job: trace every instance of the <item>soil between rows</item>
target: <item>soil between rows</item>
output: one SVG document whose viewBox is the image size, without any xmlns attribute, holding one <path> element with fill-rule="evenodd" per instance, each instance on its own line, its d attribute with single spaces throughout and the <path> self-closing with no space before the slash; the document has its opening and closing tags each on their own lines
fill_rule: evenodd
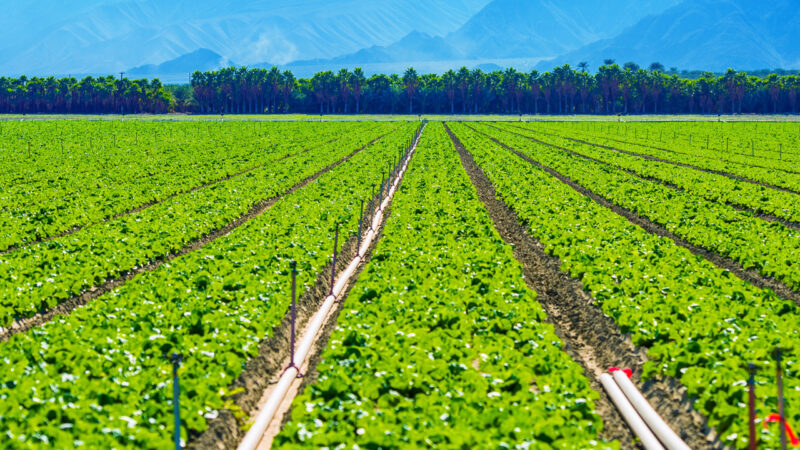
<svg viewBox="0 0 800 450">
<path fill-rule="evenodd" d="M 249 418 L 258 412 L 263 393 L 273 384 L 277 383 L 290 358 L 290 346 L 291 318 L 289 310 L 281 322 L 275 329 L 272 336 L 260 343 L 258 356 L 249 361 L 244 371 L 232 385 L 232 389 L 243 388 L 243 392 L 232 397 L 234 401 Z M 336 327 L 339 313 L 358 278 L 368 262 L 383 235 L 384 226 L 391 215 L 391 202 L 385 210 L 377 234 L 347 286 L 337 301 L 310 352 L 307 369 L 296 394 L 302 394 L 306 386 L 315 383 L 319 375 L 316 369 L 320 361 L 331 334 Z M 189 448 L 208 449 L 235 449 L 244 437 L 245 433 L 242 426 L 247 419 L 241 420 L 236 418 L 231 411 L 220 411 L 218 418 L 208 421 L 209 428 L 201 434 L 190 437 Z M 297 301 L 296 330 L 303 330 L 331 291 L 331 274 L 332 266 L 329 262 L 318 274 L 314 284 L 303 293 Z M 357 249 L 357 237 L 352 237 L 347 240 L 339 254 L 336 275 L 337 279 L 356 255 Z M 290 406 L 285 411 L 280 423 L 280 429 L 290 420 L 292 399 L 284 399 L 284 404 L 288 401 Z M 379 196 L 376 195 L 372 205 L 377 205 Z M 304 336 L 296 336 L 296 342 L 300 342 Z M 365 206 L 365 211 L 373 209 Z"/>
<path fill-rule="evenodd" d="M 634 381 L 640 384 L 642 392 L 651 404 L 678 434 L 694 449 L 719 447 L 718 443 L 706 437 L 710 434 L 703 416 L 692 409 L 692 401 L 685 395 L 686 390 L 676 379 L 654 378 L 642 384 L 639 375 L 647 358 L 645 349 L 635 347 L 628 337 L 624 336 L 612 319 L 602 312 L 580 282 L 562 271 L 559 258 L 549 255 L 542 244 L 527 233 L 527 228 L 512 209 L 504 203 L 487 177 L 455 135 L 447 128 L 464 166 L 501 237 L 514 247 L 514 255 L 522 265 L 526 283 L 537 292 L 539 301 L 545 309 L 559 336 L 566 343 L 565 350 L 582 366 L 593 387 L 602 396 L 597 403 L 597 413 L 604 419 L 603 439 L 621 441 L 623 448 L 637 448 L 633 435 L 604 391 L 598 377 L 611 366 L 631 368 L 634 372 Z"/>
<path fill-rule="evenodd" d="M 726 172 L 711 169 L 707 169 L 692 165 L 660 158 L 654 156 L 637 153 L 574 138 L 566 137 L 550 133 L 545 133 L 547 134 L 580 143 L 598 147 L 637 157 L 701 171 L 726 177 L 776 190 L 794 194 L 800 194 L 800 192 L 786 188 L 750 179 L 737 175 Z M 633 145 L 638 145 L 670 153 L 681 154 L 681 153 L 666 149 L 639 143 L 635 143 L 624 141 L 617 141 Z M 780 169 L 776 169 L 755 165 L 750 166 L 772 170 L 785 171 Z M 523 129 L 527 131 L 533 131 L 524 128 L 515 126 L 515 128 Z M 798 172 L 784 171 L 788 173 L 796 173 Z M 738 165 L 743 163 L 734 163 Z"/>
<path fill-rule="evenodd" d="M 131 270 L 114 279 L 97 286 L 92 287 L 80 294 L 75 296 L 44 312 L 31 317 L 15 321 L 10 328 L 0 328 L 0 342 L 6 341 L 14 335 L 25 332 L 53 320 L 56 316 L 69 314 L 74 310 L 123 285 L 140 274 L 153 271 L 176 258 L 198 250 L 266 212 L 281 199 L 303 188 L 321 176 L 347 161 L 387 135 L 388 133 L 378 137 L 336 162 L 324 168 L 293 186 L 282 194 L 262 201 L 253 206 L 248 212 L 234 220 L 222 228 L 207 234 L 199 239 L 170 254 L 165 257 Z"/>
<path fill-rule="evenodd" d="M 538 167 L 568 185 L 581 194 L 590 198 L 599 204 L 626 218 L 630 222 L 644 229 L 649 233 L 670 239 L 678 245 L 707 260 L 719 268 L 730 272 L 739 278 L 761 289 L 770 289 L 782 298 L 791 300 L 800 306 L 800 294 L 781 281 L 769 276 L 762 275 L 757 269 L 745 269 L 737 261 L 693 244 L 680 237 L 658 224 L 626 208 L 620 206 L 584 187 L 575 181 L 551 168 L 540 163 L 493 137 L 469 127 L 474 131 L 485 136 L 518 156 L 529 163 Z M 519 134 L 523 137 L 543 145 L 570 152 L 569 150 L 543 142 L 531 137 Z"/>
<path fill-rule="evenodd" d="M 313 149 L 309 148 L 298 152 L 284 156 L 267 163 L 257 165 L 223 177 L 207 182 L 189 189 L 171 194 L 161 199 L 148 202 L 93 223 L 74 227 L 57 234 L 27 242 L 23 244 L 15 245 L 0 251 L 0 255 L 7 254 L 19 249 L 51 241 L 71 235 L 85 228 L 114 220 L 129 215 L 137 213 L 156 205 L 166 202 L 179 196 L 192 193 L 224 182 L 259 169 L 269 164 L 277 163 L 285 160 L 308 152 Z M 341 138 L 335 138 L 322 145 L 327 145 Z"/>
</svg>

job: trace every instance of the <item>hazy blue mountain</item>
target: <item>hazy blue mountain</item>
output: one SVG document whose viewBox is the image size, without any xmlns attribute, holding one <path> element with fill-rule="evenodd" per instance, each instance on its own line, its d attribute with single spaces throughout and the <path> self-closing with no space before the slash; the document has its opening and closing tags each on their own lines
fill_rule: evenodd
<svg viewBox="0 0 800 450">
<path fill-rule="evenodd" d="M 613 38 L 594 43 L 549 61 L 540 63 L 539 68 L 548 70 L 555 66 L 567 63 L 574 65 L 581 61 L 586 61 L 596 69 L 605 58 L 615 59 L 620 65 L 625 62 L 632 61 L 644 66 L 657 61 L 668 67 L 703 70 L 723 71 L 730 67 L 743 70 L 769 68 L 800 68 L 800 3 L 796 0 L 776 0 L 766 3 L 760 0 L 691 0 L 686 1 L 655 16 L 646 17 Z"/>
<path fill-rule="evenodd" d="M 141 66 L 128 70 L 127 73 L 130 77 L 158 77 L 167 82 L 175 81 L 185 81 L 194 70 L 205 71 L 210 71 L 237 64 L 218 54 L 208 49 L 200 49 L 195 51 L 158 65 L 150 64 Z"/>
<path fill-rule="evenodd" d="M 613 36 L 646 15 L 658 12 L 676 4 L 681 0 L 493 0 L 459 28 L 445 37 L 429 36 L 423 33 L 412 33 L 391 45 L 375 46 L 335 58 L 298 61 L 287 65 L 307 71 L 324 68 L 365 66 L 377 71 L 387 68 L 413 65 L 418 68 L 435 66 L 421 63 L 438 61 L 437 66 L 446 69 L 464 65 L 468 67 L 485 64 L 496 66 L 512 65 L 522 69 L 532 68 L 537 62 L 581 47 L 586 44 Z"/>
<path fill-rule="evenodd" d="M 344 67 L 361 64 L 393 62 L 398 61 L 423 61 L 456 59 L 462 56 L 459 52 L 447 44 L 442 37 L 432 36 L 422 32 L 414 31 L 393 44 L 386 46 L 372 46 L 351 54 L 329 59 L 301 60 L 292 62 L 286 66 L 303 66 L 311 64 L 327 64 L 333 67 Z"/>
<path fill-rule="evenodd" d="M 7 0 L 0 23 L 0 74 L 21 74 L 111 73 L 146 64 L 159 64 L 203 48 L 243 64 L 271 61 L 282 63 L 300 59 L 329 58 L 375 45 L 389 45 L 415 30 L 432 35 L 443 35 L 463 24 L 490 0 L 374 0 L 367 2 L 356 0 L 308 0 L 287 2 L 275 0 L 72 0 L 68 2 L 52 0 Z"/>
<path fill-rule="evenodd" d="M 678 3 L 681 0 L 493 0 L 460 28 L 446 37 L 447 42 L 470 58 L 491 58 L 548 57 L 564 53 L 595 41 L 612 37 L 647 15 L 658 13 Z"/>
</svg>

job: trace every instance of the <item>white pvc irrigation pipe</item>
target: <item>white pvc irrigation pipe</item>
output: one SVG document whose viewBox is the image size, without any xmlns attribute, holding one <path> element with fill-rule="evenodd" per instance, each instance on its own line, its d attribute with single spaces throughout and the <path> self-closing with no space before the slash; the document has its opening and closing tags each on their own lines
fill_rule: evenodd
<svg viewBox="0 0 800 450">
<path fill-rule="evenodd" d="M 643 446 L 647 450 L 663 450 L 664 448 L 643 420 L 639 415 L 615 382 L 611 375 L 605 373 L 600 376 L 600 382 L 609 394 L 609 396 L 633 431 L 639 438 Z"/>
<path fill-rule="evenodd" d="M 338 279 L 333 287 L 332 294 L 327 296 L 319 310 L 315 313 L 306 329 L 306 331 L 295 352 L 295 363 L 284 372 L 253 424 L 238 447 L 238 450 L 255 450 L 276 413 L 285 396 L 298 374 L 297 366 L 302 365 L 316 340 L 317 335 L 324 325 L 325 320 L 337 299 L 341 295 L 350 279 L 354 274 L 375 237 L 382 221 L 384 211 L 389 205 L 395 193 L 415 151 L 425 126 L 424 124 L 416 138 L 410 152 L 390 189 L 375 214 L 369 230 L 362 238 L 362 243 L 358 253 Z"/>
<path fill-rule="evenodd" d="M 614 380 L 641 417 L 668 450 L 690 450 L 690 448 L 663 420 L 647 401 L 625 373 L 621 371 L 615 371 L 613 375 Z"/>
</svg>

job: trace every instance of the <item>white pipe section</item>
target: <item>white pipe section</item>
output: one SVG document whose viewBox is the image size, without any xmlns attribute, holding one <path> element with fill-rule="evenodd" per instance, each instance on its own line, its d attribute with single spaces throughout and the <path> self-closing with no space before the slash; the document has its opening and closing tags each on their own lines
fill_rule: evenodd
<svg viewBox="0 0 800 450">
<path fill-rule="evenodd" d="M 614 380 L 624 394 L 642 418 L 667 449 L 672 450 L 690 450 L 690 448 L 663 420 L 647 401 L 625 373 L 621 371 L 615 371 L 613 375 Z"/>
<path fill-rule="evenodd" d="M 647 450 L 663 450 L 664 448 L 636 411 L 615 382 L 611 375 L 604 373 L 600 377 L 600 381 L 607 392 L 609 396 L 633 431 L 639 438 L 643 446 Z"/>
<path fill-rule="evenodd" d="M 324 323 L 338 296 L 342 294 L 349 280 L 354 274 L 375 237 L 383 219 L 383 212 L 389 205 L 415 151 L 425 126 L 424 124 L 415 140 L 411 150 L 401 169 L 374 217 L 371 228 L 362 238 L 362 245 L 358 253 L 343 273 L 338 278 L 333 288 L 333 294 L 326 297 L 320 309 L 316 312 L 307 326 L 306 331 L 295 352 L 295 363 L 298 367 L 305 361 Z M 292 384 L 298 375 L 298 370 L 292 365 L 284 372 L 267 401 L 264 407 L 258 414 L 253 424 L 238 447 L 238 450 L 255 450 Z"/>
</svg>

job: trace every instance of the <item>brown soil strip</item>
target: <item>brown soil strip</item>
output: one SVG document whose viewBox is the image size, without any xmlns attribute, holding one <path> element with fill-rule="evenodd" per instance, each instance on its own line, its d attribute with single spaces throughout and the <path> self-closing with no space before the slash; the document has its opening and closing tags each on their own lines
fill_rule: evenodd
<svg viewBox="0 0 800 450">
<path fill-rule="evenodd" d="M 800 194 L 800 191 L 798 191 L 750 179 L 726 172 L 703 168 L 689 164 L 669 160 L 619 149 L 614 147 L 599 144 L 575 138 L 572 138 L 549 133 L 542 133 L 579 143 L 593 146 L 632 156 L 696 170 L 726 177 L 776 190 L 794 194 Z M 669 150 L 642 144 L 619 141 L 633 145 L 638 145 L 663 151 L 678 154 L 682 154 Z M 752 165 L 750 166 L 773 170 L 788 172 L 784 170 Z M 531 139 L 535 139 L 529 136 L 513 132 L 503 129 L 503 131 L 510 132 Z M 530 133 L 534 130 L 524 129 Z M 515 128 L 525 129 L 520 127 Z"/>
<path fill-rule="evenodd" d="M 800 306 L 800 294 L 782 282 L 772 277 L 763 275 L 756 269 L 745 269 L 737 262 L 730 258 L 724 257 L 698 246 L 694 245 L 659 225 L 645 218 L 630 210 L 621 207 L 587 189 L 578 183 L 549 167 L 544 165 L 511 147 L 488 135 L 481 133 L 499 145 L 512 152 L 529 163 L 547 172 L 583 195 L 590 198 L 599 204 L 621 216 L 626 218 L 629 222 L 642 228 L 649 233 L 670 239 L 680 246 L 685 248 L 694 254 L 707 260 L 719 268 L 730 272 L 744 281 L 762 289 L 770 289 L 782 298 L 791 300 Z M 540 142 L 533 138 L 528 137 L 529 139 Z"/>
<path fill-rule="evenodd" d="M 21 248 L 47 242 L 73 234 L 84 228 L 107 222 L 142 211 L 153 206 L 166 202 L 179 196 L 189 194 L 205 188 L 213 186 L 261 168 L 269 164 L 274 164 L 300 155 L 309 152 L 313 148 L 309 148 L 298 152 L 287 155 L 273 161 L 255 166 L 227 176 L 211 181 L 184 191 L 174 193 L 159 200 L 151 201 L 134 208 L 127 210 L 106 218 L 100 221 L 81 226 L 77 226 L 58 234 L 38 239 L 10 247 L 4 250 L 0 250 L 0 255 L 6 254 Z M 341 138 L 335 138 L 322 145 L 327 145 Z M 388 133 L 379 137 L 378 139 L 385 137 Z"/>
<path fill-rule="evenodd" d="M 624 448 L 636 448 L 635 437 L 613 405 L 599 382 L 599 376 L 612 366 L 633 369 L 634 379 L 641 387 L 643 394 L 664 419 L 691 447 L 696 449 L 718 447 L 706 425 L 706 420 L 692 408 L 692 401 L 686 397 L 686 389 L 676 380 L 668 378 L 654 378 L 642 384 L 639 376 L 647 359 L 645 349 L 635 347 L 627 336 L 623 335 L 613 320 L 602 312 L 580 282 L 561 270 L 561 260 L 547 253 L 542 244 L 527 233 L 527 226 L 500 197 L 488 178 L 459 140 L 448 128 L 464 167 L 477 190 L 496 228 L 505 242 L 513 246 L 516 259 L 522 264 L 526 282 L 538 295 L 538 300 L 545 309 L 559 336 L 566 343 L 565 350 L 582 365 L 594 389 L 601 394 L 596 411 L 604 420 L 603 439 L 620 441 Z"/>
<path fill-rule="evenodd" d="M 176 258 L 200 249 L 219 238 L 229 233 L 249 221 L 262 215 L 281 199 L 303 188 L 324 174 L 336 168 L 385 136 L 380 136 L 372 141 L 336 162 L 326 167 L 298 183 L 281 195 L 264 200 L 255 205 L 246 213 L 222 228 L 210 233 L 163 258 L 132 270 L 115 279 L 88 289 L 81 294 L 73 297 L 53 308 L 29 318 L 22 319 L 13 323 L 12 327 L 0 330 L 0 342 L 6 341 L 13 335 L 24 332 L 48 322 L 59 315 L 67 315 L 73 310 L 121 286 L 141 273 L 152 271 Z"/>
<path fill-rule="evenodd" d="M 277 383 L 290 360 L 289 352 L 291 325 L 290 311 L 287 311 L 282 321 L 273 331 L 273 335 L 260 343 L 258 356 L 248 361 L 245 370 L 233 384 L 232 388 L 243 388 L 243 392 L 231 398 L 247 417 L 238 419 L 231 411 L 220 411 L 219 417 L 208 422 L 209 427 L 204 433 L 189 437 L 189 448 L 208 449 L 235 449 L 244 437 L 245 433 L 242 427 L 250 417 L 258 413 L 265 400 L 264 395 Z M 274 418 L 267 432 L 272 439 L 290 418 L 291 411 L 292 393 L 301 394 L 307 385 L 315 383 L 319 375 L 316 369 L 329 338 L 335 327 L 339 312 L 344 304 L 344 300 L 336 303 L 329 316 L 332 320 L 326 322 L 308 357 L 308 363 L 302 367 L 304 374 L 299 383 L 292 386 L 278 411 L 285 411 L 276 429 Z M 304 330 L 308 322 L 317 311 L 331 290 L 330 275 L 332 267 L 329 263 L 318 274 L 314 285 L 298 298 L 297 305 L 296 329 Z M 391 206 L 384 211 L 383 218 L 377 234 L 359 267 L 339 299 L 346 299 L 351 288 L 370 259 L 375 248 L 383 235 L 384 226 L 391 214 Z M 347 261 L 337 264 L 337 279 L 356 255 L 357 249 L 357 238 L 351 237 L 344 246 L 339 256 L 339 261 Z M 304 336 L 298 335 L 295 342 L 300 342 Z M 366 210 L 372 211 L 372 207 L 365 206 Z M 265 443 L 263 439 L 259 447 Z M 378 201 L 376 196 L 374 203 Z"/>
<path fill-rule="evenodd" d="M 566 152 L 574 156 L 610 167 L 627 173 L 640 179 L 660 184 L 680 192 L 686 192 L 691 195 L 696 195 L 672 183 L 658 178 L 642 175 L 633 170 L 621 167 L 609 162 L 588 156 L 566 148 L 553 144 L 544 142 L 528 136 L 519 135 L 535 142 Z M 791 221 L 751 208 L 730 202 L 725 200 L 724 204 L 740 211 L 752 213 L 756 217 L 772 223 L 780 223 L 786 227 L 800 231 L 800 223 Z M 472 130 L 485 136 L 489 136 L 488 135 L 467 125 L 466 126 Z M 508 131 L 499 128 L 497 130 Z"/>
</svg>

